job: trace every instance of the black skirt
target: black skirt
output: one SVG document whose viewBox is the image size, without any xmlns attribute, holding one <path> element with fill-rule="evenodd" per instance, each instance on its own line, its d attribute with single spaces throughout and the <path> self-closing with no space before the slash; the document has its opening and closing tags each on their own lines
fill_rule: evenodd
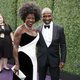
<svg viewBox="0 0 80 80">
<path fill-rule="evenodd" d="M 0 58 L 4 57 L 2 58 L 8 58 L 9 59 L 13 57 L 13 48 L 11 39 L 8 37 L 4 37 L 6 38 L 0 38 Z"/>
</svg>

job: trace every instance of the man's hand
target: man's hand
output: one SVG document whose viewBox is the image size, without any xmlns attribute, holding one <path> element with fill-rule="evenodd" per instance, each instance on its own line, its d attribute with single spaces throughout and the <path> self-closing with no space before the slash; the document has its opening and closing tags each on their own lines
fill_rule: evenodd
<svg viewBox="0 0 80 80">
<path fill-rule="evenodd" d="M 60 62 L 59 67 L 61 70 L 64 66 L 64 62 Z"/>
</svg>

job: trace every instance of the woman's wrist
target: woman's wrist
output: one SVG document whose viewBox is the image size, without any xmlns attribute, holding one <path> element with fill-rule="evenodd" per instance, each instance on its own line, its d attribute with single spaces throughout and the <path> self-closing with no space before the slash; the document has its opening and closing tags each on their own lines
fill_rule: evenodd
<svg viewBox="0 0 80 80">
<path fill-rule="evenodd" d="M 12 42 L 14 42 L 13 39 Z"/>
</svg>

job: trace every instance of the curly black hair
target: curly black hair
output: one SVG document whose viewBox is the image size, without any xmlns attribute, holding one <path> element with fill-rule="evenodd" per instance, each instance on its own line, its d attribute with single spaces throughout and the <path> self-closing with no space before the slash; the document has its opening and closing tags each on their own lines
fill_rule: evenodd
<svg viewBox="0 0 80 80">
<path fill-rule="evenodd" d="M 35 22 L 39 21 L 41 16 L 41 12 L 40 8 L 36 5 L 32 3 L 25 3 L 19 10 L 19 14 L 20 18 L 24 21 L 22 22 L 25 22 L 25 20 L 28 14 L 34 14 L 35 18 Z"/>
</svg>

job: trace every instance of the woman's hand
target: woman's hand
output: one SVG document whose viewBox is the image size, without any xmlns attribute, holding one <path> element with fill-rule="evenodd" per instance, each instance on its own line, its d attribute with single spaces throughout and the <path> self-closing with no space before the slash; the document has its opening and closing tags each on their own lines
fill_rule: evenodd
<svg viewBox="0 0 80 80">
<path fill-rule="evenodd" d="M 14 72 L 17 76 L 19 73 L 19 65 L 17 63 L 14 68 Z"/>
</svg>

